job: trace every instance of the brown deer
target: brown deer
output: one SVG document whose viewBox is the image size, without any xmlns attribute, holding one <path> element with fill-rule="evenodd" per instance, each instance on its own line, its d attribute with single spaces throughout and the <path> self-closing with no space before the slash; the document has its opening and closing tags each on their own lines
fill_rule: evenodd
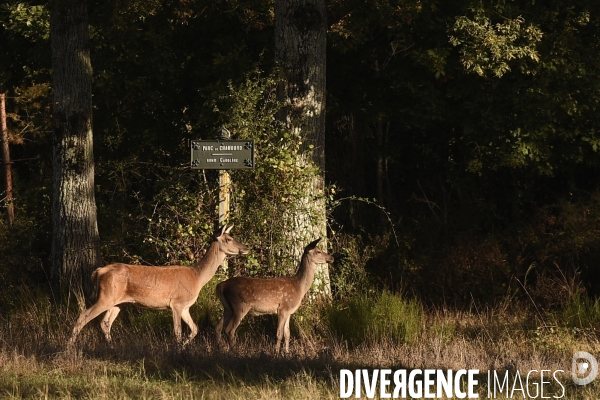
<svg viewBox="0 0 600 400">
<path fill-rule="evenodd" d="M 271 314 L 278 314 L 278 319 L 276 351 L 278 354 L 282 337 L 285 339 L 285 353 L 289 352 L 289 340 L 290 334 L 289 323 L 291 315 L 298 309 L 303 299 L 313 282 L 317 264 L 330 263 L 334 261 L 333 257 L 316 247 L 321 239 L 317 239 L 305 247 L 297 273 L 293 276 L 264 279 L 245 277 L 234 277 L 218 284 L 216 288 L 216 292 L 224 307 L 224 313 L 216 328 L 217 339 L 220 344 L 224 344 L 220 334 L 224 326 L 230 347 L 235 346 L 235 332 L 241 321 L 248 312 L 252 315 Z"/>
<path fill-rule="evenodd" d="M 204 257 L 193 267 L 176 265 L 159 267 L 134 265 L 120 263 L 110 264 L 95 270 L 92 274 L 92 281 L 98 289 L 98 298 L 96 303 L 82 313 L 77 320 L 68 345 L 72 345 L 81 329 L 94 318 L 106 311 L 105 315 L 101 322 L 101 327 L 108 342 L 111 341 L 110 328 L 121 309 L 116 306 L 122 303 L 132 303 L 139 307 L 155 309 L 172 309 L 176 340 L 184 346 L 196 336 L 198 330 L 188 310 L 197 300 L 200 290 L 214 275 L 218 267 L 228 255 L 248 254 L 249 248 L 228 235 L 232 227 L 223 226 L 213 233 L 213 240 Z M 182 332 L 181 319 L 192 329 L 189 336 L 182 344 Z"/>
</svg>

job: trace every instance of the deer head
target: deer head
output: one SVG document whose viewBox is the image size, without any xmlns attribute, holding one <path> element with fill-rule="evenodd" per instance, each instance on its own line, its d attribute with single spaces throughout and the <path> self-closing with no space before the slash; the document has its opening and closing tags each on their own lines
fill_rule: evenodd
<svg viewBox="0 0 600 400">
<path fill-rule="evenodd" d="M 329 255 L 318 248 L 317 245 L 321 240 L 320 238 L 310 243 L 310 244 L 305 247 L 304 253 L 308 260 L 317 264 L 332 263 L 334 260 L 333 256 Z"/>
<path fill-rule="evenodd" d="M 233 225 L 227 227 L 227 225 L 223 225 L 223 226 L 219 228 L 213 233 L 213 237 L 215 241 L 219 243 L 219 250 L 228 255 L 244 255 L 248 253 L 250 249 L 229 235 L 229 233 L 233 227 Z"/>
</svg>

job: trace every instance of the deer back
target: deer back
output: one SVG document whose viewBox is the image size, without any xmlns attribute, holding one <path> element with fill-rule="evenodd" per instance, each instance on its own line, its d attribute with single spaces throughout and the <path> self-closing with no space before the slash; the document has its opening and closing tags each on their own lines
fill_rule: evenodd
<svg viewBox="0 0 600 400">
<path fill-rule="evenodd" d="M 185 266 L 165 266 L 161 267 L 133 265 L 117 263 L 108 265 L 99 269 L 97 276 L 99 288 L 103 296 L 112 299 L 115 303 L 126 302 L 131 302 L 143 307 L 156 308 L 168 308 L 173 301 L 186 303 L 195 301 L 201 288 L 200 283 L 193 268 Z"/>
<path fill-rule="evenodd" d="M 226 299 L 233 309 L 238 309 L 246 307 L 251 307 L 251 314 L 276 314 L 279 309 L 297 309 L 305 293 L 301 289 L 293 277 L 283 277 L 267 279 L 263 279 L 247 277 L 233 277 L 219 284 L 217 290 L 222 298 Z"/>
</svg>

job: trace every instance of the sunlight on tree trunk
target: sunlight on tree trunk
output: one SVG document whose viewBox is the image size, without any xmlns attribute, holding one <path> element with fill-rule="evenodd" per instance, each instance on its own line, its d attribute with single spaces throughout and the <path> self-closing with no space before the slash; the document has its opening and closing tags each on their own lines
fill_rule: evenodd
<svg viewBox="0 0 600 400">
<path fill-rule="evenodd" d="M 91 85 L 92 71 L 90 58 L 87 7 L 85 0 L 60 0 L 53 3 L 51 11 L 51 30 L 53 96 L 53 189 L 52 212 L 53 227 L 52 248 L 52 275 L 54 280 L 59 282 L 63 290 L 83 290 L 88 299 L 91 293 L 90 274 L 100 263 L 99 245 L 94 188 L 94 169 L 92 123 L 92 94 Z"/>
<path fill-rule="evenodd" d="M 6 94 L 2 93 L 0 96 L 0 114 L 2 141 L 2 158 L 4 166 L 5 197 L 7 212 L 7 221 L 9 226 L 12 226 L 14 222 L 14 206 L 13 201 L 12 178 L 12 171 L 10 154 L 7 123 L 6 110 Z"/>
<path fill-rule="evenodd" d="M 302 148 L 297 161 L 301 167 L 316 168 L 316 174 L 306 182 L 305 195 L 295 206 L 298 211 L 294 214 L 290 231 L 294 258 L 299 260 L 306 244 L 320 237 L 326 239 L 326 215 L 324 194 L 325 142 L 325 130 L 326 32 L 327 22 L 325 0 L 283 0 L 275 2 L 275 59 L 284 74 L 284 83 L 280 86 L 278 95 L 284 106 L 279 118 L 296 135 L 302 138 Z M 315 286 L 323 293 L 330 295 L 330 285 L 327 265 L 321 265 L 317 271 Z"/>
</svg>

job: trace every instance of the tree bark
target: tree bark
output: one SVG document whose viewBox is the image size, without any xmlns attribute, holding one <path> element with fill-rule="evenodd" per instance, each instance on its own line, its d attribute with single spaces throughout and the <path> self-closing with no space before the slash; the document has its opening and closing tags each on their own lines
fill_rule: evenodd
<svg viewBox="0 0 600 400">
<path fill-rule="evenodd" d="M 99 243 L 94 188 L 94 169 L 92 119 L 92 70 L 90 58 L 87 4 L 85 0 L 57 0 L 52 3 L 50 23 L 51 33 L 53 97 L 53 183 L 52 218 L 53 225 L 52 238 L 52 277 L 64 290 L 82 290 L 89 300 L 92 291 L 90 280 L 91 272 L 100 265 Z"/>
<path fill-rule="evenodd" d="M 12 227 L 14 220 L 14 212 L 12 180 L 12 172 L 10 154 L 7 123 L 6 110 L 6 95 L 3 93 L 0 94 L 0 120 L 2 140 L 2 158 L 4 166 L 5 190 L 6 195 L 5 197 L 7 212 L 7 220 L 9 227 Z"/>
<path fill-rule="evenodd" d="M 307 183 L 304 197 L 297 206 L 301 212 L 295 216 L 295 226 L 291 227 L 293 252 L 298 260 L 303 252 L 305 245 L 320 237 L 326 239 L 326 217 L 325 200 L 323 196 L 325 163 L 325 106 L 326 66 L 326 41 L 327 19 L 325 0 L 275 0 L 275 61 L 283 71 L 285 81 L 280 85 L 278 95 L 284 106 L 279 117 L 294 134 L 302 137 L 302 147 L 297 161 L 301 166 L 310 165 L 315 166 L 319 173 Z M 326 264 L 319 267 L 315 278 L 316 285 L 321 287 L 326 294 L 330 294 L 329 272 Z"/>
</svg>

